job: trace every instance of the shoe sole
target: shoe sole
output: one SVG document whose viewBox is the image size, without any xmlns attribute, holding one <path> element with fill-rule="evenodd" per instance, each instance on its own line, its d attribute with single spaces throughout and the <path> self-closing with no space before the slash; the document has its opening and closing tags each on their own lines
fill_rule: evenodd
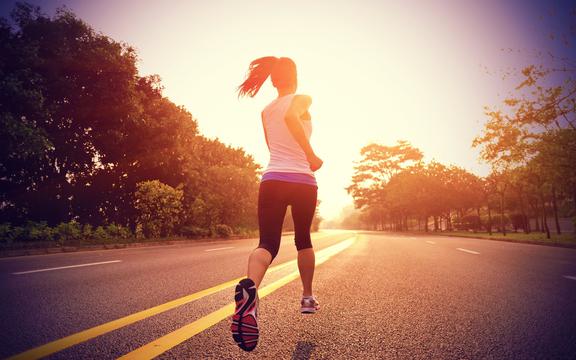
<svg viewBox="0 0 576 360">
<path fill-rule="evenodd" d="M 231 330 L 233 338 L 237 345 L 243 350 L 248 352 L 255 349 L 258 341 L 259 335 L 257 320 L 252 314 L 244 315 L 248 310 L 252 308 L 252 304 L 257 300 L 257 296 L 256 292 L 249 292 L 240 285 L 236 285 L 236 294 L 235 301 L 239 295 L 244 299 L 244 293 L 248 294 L 248 299 L 242 306 L 239 311 L 234 314 L 231 326 Z M 246 323 L 246 319 L 251 319 L 250 323 Z"/>
<path fill-rule="evenodd" d="M 304 314 L 313 314 L 320 309 L 313 307 L 302 307 L 301 309 L 301 313 Z"/>
</svg>

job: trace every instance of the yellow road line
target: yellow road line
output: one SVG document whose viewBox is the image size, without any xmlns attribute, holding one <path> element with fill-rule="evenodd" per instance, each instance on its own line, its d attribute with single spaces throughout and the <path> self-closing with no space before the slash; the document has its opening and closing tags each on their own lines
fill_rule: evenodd
<svg viewBox="0 0 576 360">
<path fill-rule="evenodd" d="M 185 326 L 151 342 L 119 358 L 119 359 L 124 360 L 136 359 L 134 360 L 151 359 L 158 356 L 192 337 L 213 326 L 228 317 L 233 315 L 235 307 L 235 303 L 231 303 Z M 263 288 L 258 291 L 259 298 L 263 298 L 278 289 L 299 277 L 299 272 L 296 270 Z M 324 250 L 330 250 L 323 253 L 316 262 L 318 265 L 326 261 L 331 257 L 337 254 L 352 245 L 356 238 L 352 238 L 341 242 Z"/>
<path fill-rule="evenodd" d="M 97 326 L 88 329 L 45 344 L 10 357 L 9 360 L 39 359 L 86 341 L 134 323 L 194 301 L 221 291 L 234 286 L 245 277 L 240 277 L 204 290 L 168 302 Z M 297 260 L 293 260 L 271 267 L 267 272 L 274 272 L 295 264 Z M 324 251 L 328 250 L 338 244 L 316 252 L 319 255 Z"/>
</svg>

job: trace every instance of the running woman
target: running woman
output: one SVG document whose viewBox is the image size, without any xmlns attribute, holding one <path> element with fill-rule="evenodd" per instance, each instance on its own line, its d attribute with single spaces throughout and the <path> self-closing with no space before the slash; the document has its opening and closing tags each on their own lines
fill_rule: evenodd
<svg viewBox="0 0 576 360">
<path fill-rule="evenodd" d="M 312 286 L 315 264 L 315 256 L 311 241 L 310 230 L 317 202 L 317 185 L 314 172 L 322 166 L 323 162 L 314 152 L 309 142 L 311 131 L 311 118 L 308 110 L 312 101 L 310 96 L 296 94 L 297 84 L 297 72 L 295 62 L 289 58 L 263 57 L 251 62 L 246 80 L 238 88 L 239 96 L 247 96 L 254 97 L 269 76 L 279 96 L 266 106 L 261 114 L 265 137 L 270 153 L 270 161 L 263 173 L 259 188 L 258 205 L 258 215 L 260 238 L 258 247 L 251 253 L 248 261 L 247 278 L 240 281 L 235 290 L 236 307 L 231 327 L 233 338 L 240 348 L 246 351 L 251 351 L 256 347 L 259 335 L 257 319 L 258 311 L 258 288 L 269 266 L 278 253 L 281 237 L 283 222 L 288 205 L 290 205 L 295 228 L 295 242 L 298 253 L 298 265 L 303 287 L 301 306 L 301 313 L 315 313 L 319 308 L 319 304 L 313 294 Z"/>
</svg>

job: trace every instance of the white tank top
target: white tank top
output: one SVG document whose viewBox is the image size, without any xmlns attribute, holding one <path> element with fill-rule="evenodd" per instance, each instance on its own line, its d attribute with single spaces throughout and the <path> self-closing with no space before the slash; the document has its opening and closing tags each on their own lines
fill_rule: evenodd
<svg viewBox="0 0 576 360">
<path fill-rule="evenodd" d="M 270 153 L 270 160 L 263 174 L 271 172 L 282 172 L 301 173 L 314 176 L 304 152 L 288 128 L 285 121 L 285 115 L 292 103 L 295 94 L 291 94 L 276 99 L 266 106 L 262 112 L 263 124 L 267 135 Z M 310 139 L 312 129 L 311 120 L 301 120 L 301 122 L 306 138 Z"/>
</svg>

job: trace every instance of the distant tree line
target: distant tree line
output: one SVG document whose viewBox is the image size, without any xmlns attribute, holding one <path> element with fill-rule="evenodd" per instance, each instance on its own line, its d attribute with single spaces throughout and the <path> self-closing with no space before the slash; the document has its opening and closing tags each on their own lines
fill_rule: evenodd
<svg viewBox="0 0 576 360">
<path fill-rule="evenodd" d="M 36 236 L 68 238 L 101 236 L 114 237 L 132 236 L 159 237 L 177 234 L 189 236 L 207 236 L 211 234 L 227 234 L 255 229 L 259 165 L 244 151 L 205 137 L 199 133 L 196 119 L 184 108 L 176 105 L 163 96 L 159 76 L 140 76 L 136 68 L 137 56 L 134 49 L 96 31 L 68 10 L 61 9 L 52 17 L 43 14 L 39 8 L 26 4 L 17 4 L 10 19 L 0 19 L 0 224 L 0 235 L 17 240 Z"/>
<path fill-rule="evenodd" d="M 551 232 L 561 234 L 560 217 L 571 217 L 576 223 L 576 85 L 574 64 L 552 69 L 530 66 L 522 70 L 522 81 L 516 89 L 516 95 L 505 100 L 501 109 L 485 109 L 488 119 L 483 133 L 474 140 L 473 145 L 482 147 L 481 157 L 493 167 L 491 173 L 484 179 L 456 166 L 447 166 L 437 162 L 423 164 L 421 152 L 406 142 L 391 146 L 370 143 L 361 150 L 361 159 L 355 168 L 351 184 L 347 189 L 361 213 L 350 213 L 345 223 L 376 229 L 407 230 L 412 229 L 431 230 L 444 230 L 500 231 L 505 234 L 508 229 L 527 232 L 540 231 L 550 238 Z M 546 80 L 560 72 L 561 84 L 552 86 Z"/>
<path fill-rule="evenodd" d="M 504 172 L 494 172 L 483 178 L 456 166 L 447 166 L 437 162 L 423 163 L 421 152 L 403 141 L 394 146 L 371 144 L 362 149 L 363 157 L 356 169 L 351 185 L 347 188 L 360 212 L 349 211 L 339 225 L 348 228 L 360 228 L 397 231 L 420 230 L 424 231 L 457 230 L 484 231 L 491 233 L 495 231 L 506 233 L 507 229 L 529 233 L 534 231 L 545 232 L 549 237 L 551 231 L 560 234 L 559 217 L 574 217 L 575 212 L 572 194 L 559 190 L 549 179 L 549 173 L 535 173 L 533 168 L 518 168 Z"/>
<path fill-rule="evenodd" d="M 354 199 L 356 207 L 362 209 L 362 214 L 356 219 L 366 227 L 377 230 L 390 230 L 401 231 L 413 229 L 430 230 L 439 230 L 443 228 L 452 228 L 455 222 L 464 221 L 472 209 L 479 218 L 483 200 L 483 184 L 480 178 L 460 168 L 454 166 L 448 167 L 437 162 L 426 164 L 422 161 L 423 155 L 421 151 L 404 141 L 399 141 L 395 146 L 388 146 L 377 144 L 369 144 L 361 150 L 362 158 L 356 166 L 351 185 L 347 189 Z M 479 229 L 479 221 L 475 226 Z"/>
</svg>

